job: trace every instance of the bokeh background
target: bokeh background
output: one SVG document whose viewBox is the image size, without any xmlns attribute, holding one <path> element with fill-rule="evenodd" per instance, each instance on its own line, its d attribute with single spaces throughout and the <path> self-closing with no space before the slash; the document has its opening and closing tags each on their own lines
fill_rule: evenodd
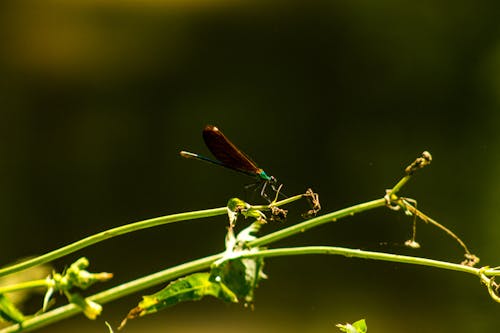
<svg viewBox="0 0 500 333">
<path fill-rule="evenodd" d="M 99 231 L 138 220 L 180 212 L 224 206 L 231 196 L 245 197 L 243 186 L 252 181 L 234 172 L 178 157 L 182 149 L 208 154 L 200 135 L 204 124 L 214 124 L 263 167 L 285 184 L 284 192 L 291 196 L 311 187 L 319 192 L 324 213 L 380 197 L 401 177 L 403 168 L 425 149 L 433 153 L 434 163 L 415 177 L 402 193 L 415 199 L 422 210 L 454 230 L 487 265 L 498 265 L 500 226 L 500 134 L 497 129 L 500 119 L 500 27 L 497 1 L 316 1 L 312 2 L 188 1 L 63 1 L 3 1 L 0 13 L 0 217 L 0 265 L 22 257 L 44 253 Z M 436 269 L 331 256 L 310 256 L 267 260 L 268 279 L 257 289 L 255 311 L 209 299 L 181 305 L 146 318 L 128 323 L 127 332 L 336 332 L 334 324 L 366 318 L 371 332 L 493 332 L 498 326 L 499 304 L 494 304 L 476 277 Z M 59 271 L 79 256 L 89 257 L 92 271 L 112 271 L 116 276 L 112 282 L 91 289 L 91 293 L 222 249 L 227 219 L 221 217 L 160 227 L 115 238 L 54 262 Z M 334 245 L 423 256 L 458 262 L 462 261 L 462 250 L 439 230 L 420 224 L 417 237 L 423 249 L 410 251 L 402 245 L 409 236 L 411 219 L 383 208 L 328 225 L 273 245 Z M 44 332 L 105 332 L 104 319 L 116 326 L 141 297 L 139 293 L 105 305 L 102 318 L 92 323 L 80 315 L 39 331 Z M 287 225 L 299 222 L 305 204 L 291 205 Z"/>
</svg>

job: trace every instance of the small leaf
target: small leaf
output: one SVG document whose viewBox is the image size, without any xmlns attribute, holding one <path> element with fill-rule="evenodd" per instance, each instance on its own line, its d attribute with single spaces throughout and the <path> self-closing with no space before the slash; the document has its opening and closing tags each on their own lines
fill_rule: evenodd
<svg viewBox="0 0 500 333">
<path fill-rule="evenodd" d="M 253 218 L 257 221 L 264 223 L 266 222 L 266 218 L 265 214 L 261 211 L 252 207 L 252 206 L 238 198 L 231 198 L 228 202 L 227 207 L 230 224 L 231 226 L 235 225 L 238 215 L 238 214 L 242 214 L 246 218 Z"/>
<path fill-rule="evenodd" d="M 344 325 L 340 324 L 335 325 L 340 329 L 341 332 L 350 333 L 360 333 L 350 324 L 348 323 Z"/>
<path fill-rule="evenodd" d="M 6 296 L 2 294 L 0 294 L 0 319 L 2 319 L 5 321 L 9 322 L 20 323 L 24 320 L 24 316 Z"/>
<path fill-rule="evenodd" d="M 131 310 L 118 329 L 123 327 L 128 319 L 132 319 L 159 311 L 163 309 L 177 304 L 184 301 L 192 301 L 199 300 L 205 296 L 212 296 L 227 302 L 238 303 L 237 297 L 229 288 L 219 281 L 210 280 L 210 274 L 205 272 L 203 273 L 197 273 L 184 277 L 172 282 L 162 290 L 152 295 L 143 296 L 143 300 L 139 303 L 137 307 Z"/>
<path fill-rule="evenodd" d="M 252 259 L 237 259 L 224 261 L 217 266 L 213 266 L 211 274 L 213 279 L 221 281 L 223 283 L 237 295 L 237 297 L 243 299 L 247 302 L 252 302 L 254 298 L 254 291 L 257 287 L 260 280 L 267 278 L 263 271 L 264 262 L 262 258 Z"/>
<path fill-rule="evenodd" d="M 356 329 L 359 333 L 366 333 L 367 331 L 367 327 L 365 319 L 360 319 L 352 324 Z"/>
<path fill-rule="evenodd" d="M 244 299 L 246 303 L 252 302 L 254 298 L 254 292 L 257 287 L 260 280 L 267 278 L 263 271 L 264 260 L 260 257 L 256 258 L 248 258 L 242 259 L 238 257 L 243 254 L 258 251 L 258 248 L 249 248 L 245 245 L 256 238 L 256 234 L 260 231 L 262 224 L 260 221 L 256 221 L 243 230 L 235 238 L 233 228 L 229 228 L 226 238 L 226 250 L 223 257 L 215 262 L 212 266 L 211 274 L 212 280 L 219 281 L 223 283 L 236 294 L 239 299 Z"/>
<path fill-rule="evenodd" d="M 244 244 L 248 242 L 252 241 L 257 238 L 256 234 L 259 232 L 262 227 L 262 223 L 260 221 L 256 221 L 246 228 L 239 232 L 236 238 L 238 244 Z M 237 250 L 238 249 L 233 249 L 233 251 Z"/>
<path fill-rule="evenodd" d="M 94 320 L 99 316 L 102 311 L 102 306 L 99 304 L 84 297 L 77 293 L 72 293 L 74 294 L 68 294 L 67 296 L 69 301 L 74 304 L 80 307 L 87 318 Z"/>
<path fill-rule="evenodd" d="M 339 324 L 335 325 L 340 329 L 340 331 L 347 333 L 366 333 L 367 331 L 367 327 L 365 319 L 361 319 L 352 324 L 352 325 L 348 323 L 344 325 L 343 324 Z"/>
<path fill-rule="evenodd" d="M 248 204 L 244 201 L 238 198 L 232 198 L 228 200 L 227 208 L 231 211 L 236 212 L 248 206 Z"/>
<path fill-rule="evenodd" d="M 232 198 L 228 201 L 227 208 L 228 215 L 229 221 L 229 225 L 233 227 L 236 223 L 237 218 L 239 213 L 249 205 L 245 202 L 238 198 Z"/>
<path fill-rule="evenodd" d="M 172 282 L 164 289 L 152 295 L 144 296 L 142 301 L 139 303 L 139 307 L 143 309 L 141 316 L 150 313 L 155 312 L 183 301 L 190 301 L 199 300 L 205 296 L 209 295 L 230 302 L 236 303 L 237 299 L 235 295 L 221 283 L 209 280 L 211 274 L 204 272 L 206 273 L 196 273 Z"/>
<path fill-rule="evenodd" d="M 245 209 L 241 210 L 241 214 L 246 218 L 253 218 L 257 221 L 264 223 L 266 222 L 266 218 L 265 214 L 261 211 L 253 208 L 248 208 L 250 209 Z"/>
<path fill-rule="evenodd" d="M 105 272 L 99 273 L 91 273 L 85 270 L 90 264 L 87 258 L 81 257 L 70 266 L 63 276 L 63 280 L 67 279 L 67 290 L 73 287 L 77 287 L 81 289 L 86 289 L 92 285 L 98 282 L 103 282 L 108 280 L 112 278 L 114 274 Z"/>
</svg>

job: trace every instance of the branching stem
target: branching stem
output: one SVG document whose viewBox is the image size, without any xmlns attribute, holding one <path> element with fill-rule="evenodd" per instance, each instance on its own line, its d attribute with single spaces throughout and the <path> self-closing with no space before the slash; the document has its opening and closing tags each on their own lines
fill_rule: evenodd
<svg viewBox="0 0 500 333">
<path fill-rule="evenodd" d="M 314 218 L 260 237 L 245 245 L 254 249 L 308 230 L 317 226 L 365 211 L 386 206 L 395 210 L 401 209 L 439 227 L 458 241 L 468 255 L 470 253 L 464 243 L 451 231 L 419 211 L 404 198 L 396 195 L 410 179 L 415 171 L 424 167 L 430 163 L 432 159 L 429 152 L 425 152 L 405 169 L 405 176 L 382 198 L 356 205 Z M 498 286 L 494 278 L 500 275 L 500 269 L 491 269 L 487 267 L 479 268 L 424 258 L 346 248 L 325 246 L 311 246 L 307 247 L 283 248 L 243 252 L 238 258 L 291 256 L 296 255 L 317 254 L 340 255 L 344 256 L 428 266 L 473 274 L 479 277 L 482 282 L 487 285 L 488 290 L 494 299 L 500 302 L 497 292 Z M 146 228 L 182 221 L 228 214 L 228 207 L 218 208 L 165 216 L 142 221 L 110 229 L 86 238 L 41 256 L 4 268 L 0 269 L 0 276 L 12 273 L 40 264 L 48 262 L 96 243 L 116 236 Z M 167 282 L 185 275 L 207 269 L 216 261 L 224 257 L 224 253 L 220 253 L 188 262 L 117 286 L 89 297 L 91 301 L 103 304 L 159 284 Z M 81 308 L 73 304 L 69 304 L 33 317 L 20 324 L 13 325 L 0 331 L 0 333 L 16 332 L 20 331 L 27 332 L 50 324 L 81 312 Z M 0 288 L 0 294 L 35 287 L 47 287 L 47 280 L 38 280 Z M 300 199 L 306 195 L 302 194 L 264 206 L 250 206 L 256 210 L 268 210 Z"/>
</svg>

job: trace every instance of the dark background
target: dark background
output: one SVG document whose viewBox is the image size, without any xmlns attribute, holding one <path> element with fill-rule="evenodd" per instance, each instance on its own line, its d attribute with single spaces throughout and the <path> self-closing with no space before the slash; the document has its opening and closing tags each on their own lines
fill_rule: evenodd
<svg viewBox="0 0 500 333">
<path fill-rule="evenodd" d="M 481 265 L 498 265 L 499 167 L 500 40 L 497 2 L 411 1 L 226 2 L 222 1 L 48 1 L 3 2 L 0 13 L 0 217 L 0 265 L 18 258 L 46 252 L 108 228 L 166 214 L 224 206 L 231 196 L 244 197 L 243 186 L 252 181 L 239 174 L 179 157 L 182 149 L 208 154 L 200 135 L 204 124 L 214 124 L 285 186 L 287 195 L 300 193 L 310 186 L 320 193 L 324 213 L 380 197 L 402 176 L 402 169 L 425 149 L 433 153 L 434 163 L 415 177 L 401 193 L 418 200 L 418 207 L 456 232 L 482 260 Z M 128 324 L 128 332 L 335 332 L 334 324 L 366 318 L 371 332 L 452 332 L 495 331 L 500 305 L 494 303 L 474 276 L 429 268 L 330 256 L 271 258 L 265 267 L 269 277 L 257 290 L 255 311 L 209 299 L 185 304 Z M 115 272 L 113 281 L 90 290 L 95 291 L 222 250 L 227 219 L 221 217 L 160 227 L 118 237 L 54 262 L 58 270 L 82 255 L 92 260 L 90 270 Z M 409 237 L 411 218 L 380 208 L 272 245 L 332 245 L 418 255 L 460 263 L 462 250 L 439 230 L 420 224 L 418 234 L 422 249 L 410 251 L 401 245 Z M 141 298 L 137 294 L 105 305 L 103 316 L 95 323 L 78 316 L 41 330 L 45 332 L 68 331 L 105 332 L 104 319 L 116 325 Z M 304 204 L 294 204 L 286 225 L 297 223 Z"/>
</svg>

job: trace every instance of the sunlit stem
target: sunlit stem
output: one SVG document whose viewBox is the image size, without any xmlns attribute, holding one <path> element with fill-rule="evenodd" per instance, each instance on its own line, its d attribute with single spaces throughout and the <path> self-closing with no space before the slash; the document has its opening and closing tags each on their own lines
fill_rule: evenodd
<svg viewBox="0 0 500 333">
<path fill-rule="evenodd" d="M 147 228 L 187 220 L 197 219 L 214 216 L 227 214 L 227 207 L 190 212 L 176 214 L 145 220 L 110 229 L 91 236 L 87 237 L 63 247 L 40 256 L 9 266 L 0 269 L 0 276 L 10 274 L 37 265 L 49 262 L 89 246 L 108 239 L 124 234 Z"/>
<path fill-rule="evenodd" d="M 353 206 L 308 220 L 277 231 L 261 237 L 248 243 L 248 246 L 256 247 L 268 244 L 290 236 L 304 232 L 307 230 L 329 222 L 334 222 L 338 219 L 368 210 L 380 207 L 384 207 L 386 203 L 384 198 L 382 198 Z"/>
<path fill-rule="evenodd" d="M 401 190 L 401 189 L 412 177 L 412 175 L 407 175 L 400 179 L 399 181 L 389 192 L 390 197 L 391 201 L 399 199 L 398 198 L 396 194 Z"/>
<path fill-rule="evenodd" d="M 469 273 L 477 276 L 481 278 L 483 282 L 491 283 L 490 279 L 486 280 L 485 277 L 491 277 L 500 276 L 500 270 L 496 268 L 482 267 L 484 268 L 476 268 L 460 264 L 453 263 L 425 258 L 379 252 L 361 250 L 338 247 L 322 246 L 307 246 L 305 247 L 298 247 L 271 249 L 266 249 L 253 252 L 246 252 L 235 258 L 271 257 L 275 257 L 299 255 L 322 254 L 333 255 L 341 255 L 347 257 L 353 257 L 366 259 L 379 260 L 426 266 L 449 270 Z"/>
<path fill-rule="evenodd" d="M 209 217 L 227 214 L 227 207 L 217 208 L 169 215 L 145 220 L 106 230 L 97 234 L 87 237 L 63 247 L 40 256 L 9 266 L 0 269 L 0 276 L 9 274 L 26 269 L 30 267 L 49 262 L 89 246 L 114 237 L 143 229 L 187 220 L 199 219 Z M 281 206 L 298 200 L 304 196 L 301 194 L 273 203 L 274 206 Z M 268 209 L 270 206 L 253 206 L 257 209 Z"/>
<path fill-rule="evenodd" d="M 42 288 L 47 288 L 51 287 L 51 282 L 46 279 L 41 279 L 37 280 L 29 281 L 11 285 L 5 286 L 0 287 L 0 294 L 4 294 L 6 293 L 13 292 L 30 289 L 39 288 L 44 287 Z"/>
</svg>

